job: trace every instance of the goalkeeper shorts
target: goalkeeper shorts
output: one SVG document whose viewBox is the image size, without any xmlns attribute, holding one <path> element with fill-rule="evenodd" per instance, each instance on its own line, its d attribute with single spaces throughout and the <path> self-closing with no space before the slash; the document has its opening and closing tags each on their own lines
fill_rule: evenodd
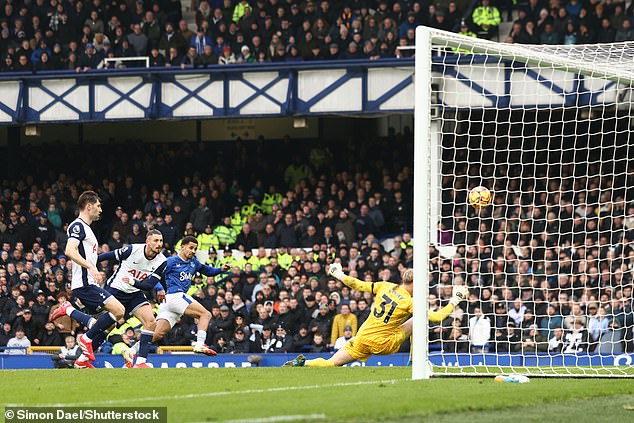
<svg viewBox="0 0 634 423">
<path fill-rule="evenodd" d="M 356 360 L 364 362 L 372 355 L 389 355 L 398 352 L 402 343 L 407 339 L 405 332 L 399 327 L 394 334 L 387 336 L 383 335 L 379 336 L 364 335 L 355 337 L 348 341 L 343 348 Z"/>
</svg>

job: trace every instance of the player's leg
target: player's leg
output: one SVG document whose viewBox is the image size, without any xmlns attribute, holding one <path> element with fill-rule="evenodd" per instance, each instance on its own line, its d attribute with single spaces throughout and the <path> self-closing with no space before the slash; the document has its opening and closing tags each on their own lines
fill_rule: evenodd
<svg viewBox="0 0 634 423">
<path fill-rule="evenodd" d="M 201 353 L 208 355 L 216 355 L 215 351 L 209 348 L 205 344 L 205 340 L 207 336 L 207 330 L 211 317 L 211 313 L 207 310 L 199 303 L 188 296 L 187 296 L 186 300 L 192 299 L 191 300 L 184 312 L 186 316 L 198 319 L 198 328 L 196 340 L 194 347 L 194 352 Z"/>
<path fill-rule="evenodd" d="M 123 317 L 125 311 L 124 307 L 112 294 L 98 286 L 90 285 L 91 286 L 75 289 L 73 292 L 82 302 L 86 306 L 93 309 L 104 309 L 108 313 L 103 313 L 85 334 L 82 335 L 77 339 L 84 356 L 90 360 L 95 360 L 93 349 L 92 341 L 99 333 L 104 332 L 117 321 Z"/>
<path fill-rule="evenodd" d="M 413 327 L 413 318 L 409 318 L 405 323 L 403 323 L 400 327 L 403 331 L 406 338 L 408 338 L 412 335 Z"/>
<path fill-rule="evenodd" d="M 160 312 L 156 318 L 156 323 L 151 343 L 155 343 L 162 339 L 171 329 L 174 326 L 180 315 L 172 315 L 168 318 L 165 312 L 158 311 Z M 140 342 L 134 344 L 132 348 L 134 355 L 138 354 L 140 351 Z"/>
<path fill-rule="evenodd" d="M 158 341 L 164 337 L 170 331 L 173 326 L 168 320 L 161 318 L 157 316 L 155 328 L 152 343 L 154 343 Z"/>
<path fill-rule="evenodd" d="M 301 354 L 293 360 L 287 361 L 282 367 L 338 367 L 359 360 L 365 361 L 369 356 L 362 344 L 349 341 L 345 346 L 328 359 L 319 358 L 310 360 L 306 360 L 304 356 Z"/>
<path fill-rule="evenodd" d="M 50 323 L 51 322 L 65 315 L 70 317 L 84 326 L 90 328 L 97 320 L 85 313 L 79 311 L 68 301 L 66 301 L 58 308 L 54 310 L 49 318 Z"/>
<path fill-rule="evenodd" d="M 410 345 L 412 345 L 412 341 L 411 337 L 413 330 L 413 318 L 409 318 L 405 323 L 401 325 L 401 328 L 407 338 L 410 338 Z M 410 348 L 410 356 L 408 362 L 408 366 L 411 366 L 412 360 L 412 348 Z"/>
<path fill-rule="evenodd" d="M 159 304 L 152 342 L 156 342 L 163 338 L 173 327 L 181 316 L 188 304 L 185 301 L 184 306 L 179 299 L 183 300 L 181 294 L 167 294 L 165 301 Z"/>
<path fill-rule="evenodd" d="M 307 360 L 305 364 L 306 367 L 338 367 L 356 361 L 344 347 L 336 352 L 333 356 L 328 359 L 319 358 L 312 360 Z"/>
<path fill-rule="evenodd" d="M 150 345 L 153 339 L 154 333 L 156 326 L 156 321 L 151 308 L 147 301 L 145 304 L 141 304 L 133 311 L 133 315 L 140 320 L 143 326 L 139 342 L 139 351 L 135 366 L 145 364 L 149 353 Z"/>
</svg>

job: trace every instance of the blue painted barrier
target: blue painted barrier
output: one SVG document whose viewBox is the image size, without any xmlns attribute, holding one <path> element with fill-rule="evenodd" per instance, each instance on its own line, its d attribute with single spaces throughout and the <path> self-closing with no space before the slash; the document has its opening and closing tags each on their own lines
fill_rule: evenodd
<svg viewBox="0 0 634 423">
<path fill-rule="evenodd" d="M 543 354 L 533 355 L 511 354 L 431 354 L 430 361 L 436 366 L 449 367 L 486 365 L 487 366 L 499 366 L 528 367 L 536 366 L 551 367 L 582 367 L 631 366 L 634 361 L 634 355 L 630 354 L 612 355 L 588 354 L 572 355 L 553 355 Z M 255 367 L 248 359 L 249 354 L 225 354 L 214 357 L 209 357 L 200 355 L 172 354 L 150 355 L 149 361 L 156 368 L 224 368 Z M 54 366 L 49 354 L 16 355 L 0 354 L 0 369 L 50 369 Z M 373 356 L 366 363 L 354 362 L 349 366 L 406 366 L 409 359 L 409 354 L 399 353 L 388 356 Z M 118 355 L 96 354 L 96 367 L 105 368 L 119 368 L 124 367 L 124 362 L 122 357 Z M 286 361 L 294 358 L 297 354 L 265 354 L 259 367 L 279 367 Z M 332 354 L 306 354 L 307 358 L 328 358 Z"/>
</svg>

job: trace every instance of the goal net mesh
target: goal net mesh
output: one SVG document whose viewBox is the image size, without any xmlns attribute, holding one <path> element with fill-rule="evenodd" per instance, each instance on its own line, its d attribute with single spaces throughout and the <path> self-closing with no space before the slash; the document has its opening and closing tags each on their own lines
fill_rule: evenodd
<svg viewBox="0 0 634 423">
<path fill-rule="evenodd" d="M 634 78 L 634 43 L 570 46 L 533 46 L 496 43 L 439 31 L 432 31 L 431 122 L 430 141 L 433 148 L 438 148 L 438 175 L 432 175 L 430 224 L 433 228 L 430 270 L 428 307 L 435 311 L 450 299 L 452 286 L 465 284 L 471 289 L 470 299 L 440 324 L 429 323 L 428 348 L 434 374 L 490 374 L 513 373 L 560 376 L 634 376 L 631 364 L 634 352 L 634 314 L 632 310 L 632 271 L 634 264 L 634 146 L 630 139 L 632 120 L 630 86 Z M 495 196 L 491 205 L 477 210 L 467 203 L 467 193 L 476 186 L 486 186 Z"/>
</svg>

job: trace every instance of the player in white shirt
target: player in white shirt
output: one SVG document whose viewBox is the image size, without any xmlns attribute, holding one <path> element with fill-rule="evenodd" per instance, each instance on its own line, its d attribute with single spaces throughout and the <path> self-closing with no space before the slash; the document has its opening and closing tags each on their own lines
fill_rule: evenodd
<svg viewBox="0 0 634 423">
<path fill-rule="evenodd" d="M 78 337 L 78 343 L 83 353 L 74 365 L 79 368 L 94 367 L 90 362 L 95 360 L 92 343 L 93 337 L 102 336 L 103 332 L 124 316 L 125 308 L 113 295 L 101 287 L 102 275 L 97 269 L 98 247 L 98 242 L 90 226 L 93 222 L 99 220 L 102 210 L 99 195 L 93 191 L 85 191 L 78 197 L 79 217 L 70 224 L 67 231 L 68 239 L 65 251 L 65 255 L 72 260 L 72 276 L 71 285 L 74 297 L 80 300 L 88 314 L 97 314 L 104 310 L 108 312 L 100 315 L 96 320 L 91 318 L 86 314 L 79 312 L 69 303 L 65 303 L 52 314 L 50 320 L 54 320 L 65 313 L 89 328 L 87 332 Z"/>
<path fill-rule="evenodd" d="M 151 306 L 142 290 L 156 289 L 159 302 L 165 300 L 165 291 L 161 282 L 167 258 L 162 254 L 163 244 L 163 237 L 160 231 L 153 229 L 146 234 L 146 244 L 138 244 L 128 245 L 114 251 L 100 254 L 98 258 L 99 262 L 106 260 L 115 260 L 119 262 L 118 270 L 108 279 L 106 289 L 126 307 L 126 315 L 134 315 L 143 325 L 139 345 L 139 354 L 134 368 L 149 368 L 146 362 L 156 325 L 156 321 Z M 134 354 L 130 349 L 124 356 L 127 366 L 131 367 L 134 360 Z"/>
</svg>

